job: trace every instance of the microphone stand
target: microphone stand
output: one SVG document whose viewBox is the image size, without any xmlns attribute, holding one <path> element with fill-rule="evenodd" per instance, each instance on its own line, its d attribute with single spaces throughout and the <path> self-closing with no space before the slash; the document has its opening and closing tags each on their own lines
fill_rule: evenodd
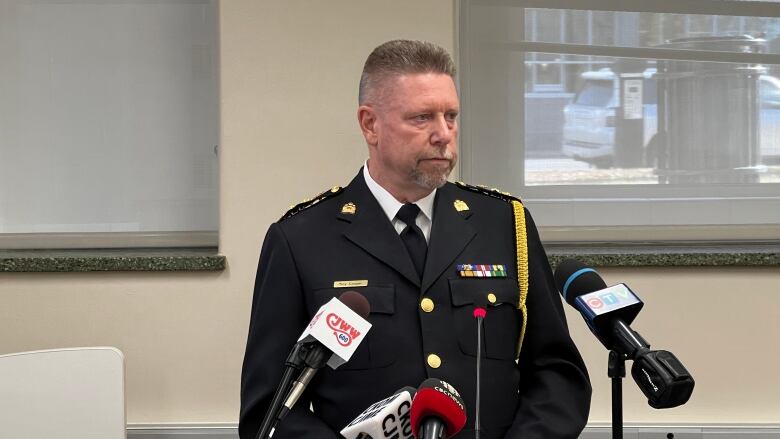
<svg viewBox="0 0 780 439">
<path fill-rule="evenodd" d="M 623 424 L 622 389 L 622 379 L 626 376 L 625 361 L 625 356 L 613 350 L 609 351 L 608 370 L 608 375 L 611 379 L 612 383 L 612 439 L 623 439 Z"/>
<path fill-rule="evenodd" d="M 477 358 L 476 369 L 477 378 L 476 387 L 476 398 L 475 431 L 475 439 L 480 439 L 480 421 L 481 377 L 481 342 L 482 336 L 481 332 L 482 326 L 482 316 L 478 320 L 478 332 L 477 330 L 478 338 Z"/>
<path fill-rule="evenodd" d="M 285 369 L 282 379 L 279 384 L 261 424 L 260 428 L 256 434 L 255 439 L 266 439 L 277 422 L 277 416 L 282 406 L 283 401 L 291 386 L 294 373 L 302 368 L 303 357 L 310 347 L 304 344 L 296 343 L 285 361 Z"/>
<path fill-rule="evenodd" d="M 608 375 L 611 379 L 612 383 L 612 409 L 613 439 L 623 439 L 623 423 L 622 380 L 626 375 L 625 361 L 628 359 L 635 360 L 638 353 L 648 349 L 650 345 L 640 334 L 632 330 L 623 320 L 618 320 L 613 330 L 614 344 L 615 348 L 611 349 L 609 353 L 608 370 Z M 619 353 L 618 349 L 623 352 L 628 354 Z"/>
<path fill-rule="evenodd" d="M 486 315 L 486 309 L 481 307 L 474 307 L 473 315 L 477 321 L 477 348 L 476 371 L 476 396 L 475 419 L 475 439 L 480 439 L 480 432 L 481 428 L 480 421 L 481 380 L 482 332 L 483 319 Z"/>
</svg>

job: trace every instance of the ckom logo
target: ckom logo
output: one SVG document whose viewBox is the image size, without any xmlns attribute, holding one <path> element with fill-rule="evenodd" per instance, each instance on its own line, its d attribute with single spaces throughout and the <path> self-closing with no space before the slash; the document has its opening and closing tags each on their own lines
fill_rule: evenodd
<svg viewBox="0 0 780 439">
<path fill-rule="evenodd" d="M 350 325 L 343 319 L 334 313 L 329 313 L 326 319 L 327 325 L 333 330 L 337 340 L 340 345 L 345 347 L 350 345 L 352 341 L 361 335 L 361 333 Z"/>
</svg>

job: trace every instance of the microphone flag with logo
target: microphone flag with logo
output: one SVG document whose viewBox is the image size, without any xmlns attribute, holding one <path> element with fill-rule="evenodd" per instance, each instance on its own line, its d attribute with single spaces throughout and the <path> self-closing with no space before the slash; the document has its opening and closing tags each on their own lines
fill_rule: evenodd
<svg viewBox="0 0 780 439">
<path fill-rule="evenodd" d="M 284 419 L 301 396 L 316 372 L 326 364 L 334 369 L 349 360 L 359 344 L 363 341 L 371 325 L 366 319 L 370 313 L 370 304 L 363 295 L 355 291 L 347 291 L 322 306 L 313 317 L 296 343 L 285 364 L 287 368 L 279 385 L 256 436 L 257 439 L 264 439 L 273 434 L 274 426 Z M 290 382 L 293 373 L 303 367 L 297 378 Z"/>
<path fill-rule="evenodd" d="M 333 353 L 327 363 L 331 368 L 335 369 L 349 360 L 370 329 L 372 325 L 362 317 L 338 299 L 334 297 L 317 311 L 298 340 L 299 344 L 314 341 L 319 341 Z"/>
<path fill-rule="evenodd" d="M 623 283 L 609 287 L 595 270 L 574 259 L 562 261 L 556 268 L 554 275 L 556 285 L 566 301 L 580 312 L 591 330 L 606 348 L 623 357 L 634 361 L 631 372 L 632 376 L 648 400 L 648 404 L 654 408 L 672 408 L 686 403 L 692 394 L 695 383 L 693 377 L 673 353 L 662 350 L 650 350 L 650 345 L 640 334 L 629 326 L 642 308 L 643 302 Z"/>
<path fill-rule="evenodd" d="M 628 286 L 622 283 L 609 287 L 595 270 L 574 259 L 567 259 L 557 266 L 554 275 L 556 285 L 567 303 L 579 310 L 591 330 L 607 349 L 613 349 L 630 356 L 632 351 L 639 347 L 634 340 L 638 334 L 630 333 L 630 343 L 625 340 L 625 331 L 615 331 L 616 321 L 621 326 L 628 327 L 638 315 L 644 304 Z M 639 340 L 641 345 L 645 340 Z"/>
<path fill-rule="evenodd" d="M 412 387 L 404 387 L 391 396 L 373 404 L 366 409 L 339 432 L 345 439 L 378 439 L 382 438 L 409 439 L 413 437 L 411 426 L 410 413 L 412 398 L 417 391 Z"/>
</svg>

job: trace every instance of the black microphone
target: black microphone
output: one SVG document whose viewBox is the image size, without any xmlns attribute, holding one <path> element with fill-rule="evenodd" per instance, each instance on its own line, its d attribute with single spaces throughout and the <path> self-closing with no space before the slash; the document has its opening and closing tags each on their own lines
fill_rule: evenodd
<svg viewBox="0 0 780 439">
<path fill-rule="evenodd" d="M 631 372 L 632 376 L 648 399 L 648 404 L 654 408 L 670 408 L 684 404 L 691 396 L 695 383 L 692 377 L 682 364 L 671 352 L 660 350 L 650 350 L 650 345 L 641 335 L 629 326 L 643 306 L 643 302 L 623 283 L 609 287 L 594 269 L 586 266 L 578 260 L 568 259 L 560 263 L 556 268 L 554 275 L 556 285 L 567 303 L 571 305 L 580 312 L 591 330 L 606 348 L 634 361 Z"/>
<path fill-rule="evenodd" d="M 591 330 L 606 348 L 617 352 L 633 360 L 638 351 L 649 348 L 648 342 L 629 326 L 645 304 L 624 284 L 619 284 L 609 288 L 604 281 L 595 270 L 574 259 L 568 259 L 557 265 L 554 275 L 555 282 L 564 300 L 580 312 Z"/>
<path fill-rule="evenodd" d="M 339 357 L 347 354 L 342 354 L 342 348 L 346 348 L 361 335 L 360 331 L 354 331 L 353 327 L 357 322 L 348 322 L 350 317 L 338 314 L 339 309 L 332 309 L 329 304 L 325 304 L 309 325 L 309 329 L 315 328 L 322 315 L 325 315 L 325 325 L 319 325 L 327 328 L 327 332 L 333 331 L 338 345 L 325 346 L 325 341 L 320 339 L 315 330 L 310 333 L 314 348 L 308 352 L 304 360 L 305 368 L 294 382 L 278 416 L 278 421 L 283 420 L 302 394 L 316 372 L 326 364 L 330 363 L 335 355 Z M 351 318 L 365 321 L 370 313 L 370 305 L 365 296 L 355 291 L 347 291 L 339 296 L 339 301 L 357 315 Z M 363 338 L 362 336 L 352 347 L 352 353 Z M 331 365 L 334 369 L 344 361 Z"/>
<path fill-rule="evenodd" d="M 255 438 L 262 439 L 272 436 L 276 425 L 284 419 L 300 397 L 316 372 L 327 364 L 334 369 L 348 360 L 357 347 L 362 342 L 371 326 L 366 320 L 370 312 L 370 304 L 363 295 L 355 291 L 346 291 L 321 307 L 307 326 L 285 362 L 286 370 L 258 431 Z M 290 383 L 294 371 L 303 369 L 298 377 Z"/>
</svg>

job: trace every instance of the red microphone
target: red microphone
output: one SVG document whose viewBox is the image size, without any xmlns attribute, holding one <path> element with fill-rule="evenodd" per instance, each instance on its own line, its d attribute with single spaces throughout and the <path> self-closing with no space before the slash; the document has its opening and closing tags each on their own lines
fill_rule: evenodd
<svg viewBox="0 0 780 439">
<path fill-rule="evenodd" d="M 458 392 L 450 384 L 435 378 L 428 378 L 420 385 L 412 401 L 410 412 L 412 431 L 415 439 L 447 439 L 459 433 L 466 423 L 466 415 L 464 403 Z"/>
</svg>

